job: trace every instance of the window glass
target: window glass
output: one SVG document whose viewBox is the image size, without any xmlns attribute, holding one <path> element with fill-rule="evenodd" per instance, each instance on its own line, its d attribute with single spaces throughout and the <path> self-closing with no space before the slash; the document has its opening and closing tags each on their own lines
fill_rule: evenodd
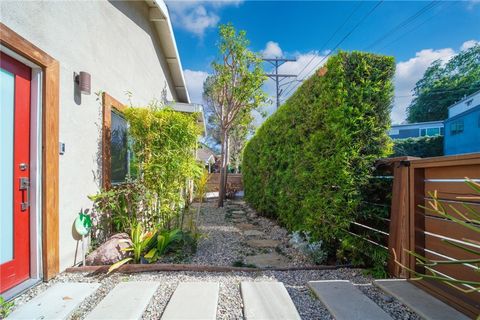
<svg viewBox="0 0 480 320">
<path fill-rule="evenodd" d="M 127 136 L 128 126 L 127 121 L 120 115 L 112 110 L 111 117 L 111 144 L 110 148 L 111 154 L 111 183 L 118 183 L 125 182 L 128 175 L 129 167 L 129 161 L 128 134 Z"/>
<path fill-rule="evenodd" d="M 426 129 L 420 129 L 420 136 L 425 136 L 426 134 Z"/>
<path fill-rule="evenodd" d="M 464 131 L 464 125 L 463 118 L 462 120 L 458 120 L 451 123 L 450 127 L 451 135 L 455 135 L 460 134 Z"/>
<path fill-rule="evenodd" d="M 440 134 L 440 128 L 428 128 L 426 131 L 426 135 L 429 136 L 435 136 Z"/>
</svg>

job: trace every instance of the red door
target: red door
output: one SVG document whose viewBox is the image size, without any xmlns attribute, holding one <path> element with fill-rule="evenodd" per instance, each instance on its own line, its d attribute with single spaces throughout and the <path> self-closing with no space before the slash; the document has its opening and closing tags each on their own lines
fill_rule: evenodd
<svg viewBox="0 0 480 320">
<path fill-rule="evenodd" d="M 31 68 L 0 52 L 0 292 L 3 292 L 26 280 L 30 277 L 30 209 L 29 205 L 30 171 L 30 92 Z"/>
</svg>

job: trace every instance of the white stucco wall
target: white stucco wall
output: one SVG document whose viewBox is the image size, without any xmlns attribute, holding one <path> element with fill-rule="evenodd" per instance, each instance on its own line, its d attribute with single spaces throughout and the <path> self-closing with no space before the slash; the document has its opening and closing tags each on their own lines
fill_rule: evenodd
<svg viewBox="0 0 480 320">
<path fill-rule="evenodd" d="M 171 79 L 165 75 L 168 71 L 154 26 L 148 20 L 148 7 L 143 1 L 131 2 L 86 1 L 66 2 L 40 2 L 0 1 L 0 21 L 59 61 L 60 65 L 60 141 L 66 144 L 66 153 L 60 156 L 59 224 L 60 238 L 60 269 L 63 270 L 81 259 L 81 246 L 73 237 L 72 228 L 74 220 L 81 209 L 90 208 L 91 203 L 86 196 L 97 192 L 101 183 L 99 179 L 101 147 L 101 106 L 94 92 L 104 91 L 123 103 L 128 103 L 125 93 L 129 90 L 133 95 L 132 101 L 136 105 L 146 104 L 153 98 L 161 98 L 163 89 L 167 86 L 167 99 L 176 100 Z M 81 95 L 81 104 L 74 100 L 74 89 L 73 72 L 85 71 L 91 74 L 91 95 Z"/>
</svg>

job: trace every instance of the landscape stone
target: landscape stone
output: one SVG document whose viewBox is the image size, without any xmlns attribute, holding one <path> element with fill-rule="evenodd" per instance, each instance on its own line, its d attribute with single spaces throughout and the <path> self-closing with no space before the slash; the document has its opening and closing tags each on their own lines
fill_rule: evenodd
<svg viewBox="0 0 480 320">
<path fill-rule="evenodd" d="M 114 287 L 108 294 L 93 310 L 84 320 L 122 319 L 127 319 L 131 320 L 136 319 L 141 319 L 143 314 L 153 295 L 161 282 L 147 281 L 128 281 L 126 282 L 121 282 Z"/>
<path fill-rule="evenodd" d="M 365 295 L 348 280 L 325 280 L 323 281 L 312 281 L 308 282 L 308 285 L 323 304 L 333 316 L 337 320 L 362 320 L 366 319 L 375 320 L 391 320 L 392 318 L 372 300 Z"/>
<path fill-rule="evenodd" d="M 176 320 L 180 319 L 197 320 L 215 320 L 216 318 L 219 290 L 219 282 L 183 282 L 178 285 L 169 302 L 162 316 L 161 320 Z"/>
<path fill-rule="evenodd" d="M 100 283 L 57 283 L 45 291 L 18 308 L 9 315 L 8 319 L 67 319 L 75 309 L 79 305 L 99 287 Z"/>
<path fill-rule="evenodd" d="M 273 248 L 277 247 L 280 243 L 279 241 L 268 239 L 254 239 L 246 241 L 248 246 L 259 248 Z"/>
<path fill-rule="evenodd" d="M 255 229 L 255 225 L 247 223 L 241 223 L 236 225 L 237 228 L 243 231 L 249 230 L 253 230 Z"/>
<path fill-rule="evenodd" d="M 277 319 L 300 320 L 301 318 L 283 283 L 279 282 L 241 282 L 241 293 L 243 300 L 245 319 L 252 320 Z"/>
<path fill-rule="evenodd" d="M 383 280 L 375 280 L 374 284 L 388 294 L 393 296 L 423 318 L 428 320 L 433 319 L 443 320 L 450 319 L 466 320 L 468 317 L 436 298 L 404 279 L 387 279 Z"/>
<path fill-rule="evenodd" d="M 126 233 L 119 233 L 112 236 L 104 243 L 86 257 L 86 265 L 109 265 L 117 262 L 133 254 L 129 251 L 123 251 L 132 245 L 129 235 Z"/>
<path fill-rule="evenodd" d="M 246 230 L 243 232 L 245 236 L 263 236 L 264 234 L 263 232 L 256 230 Z"/>
<path fill-rule="evenodd" d="M 246 257 L 245 260 L 247 264 L 255 265 L 257 267 L 263 268 L 274 267 L 278 267 L 280 268 L 289 266 L 289 261 L 286 257 L 279 254 L 275 252 L 271 252 L 273 253 L 260 254 Z"/>
</svg>

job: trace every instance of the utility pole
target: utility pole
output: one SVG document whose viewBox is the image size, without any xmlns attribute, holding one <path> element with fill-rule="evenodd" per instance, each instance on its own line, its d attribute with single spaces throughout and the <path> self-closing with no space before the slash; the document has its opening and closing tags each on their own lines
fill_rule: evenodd
<svg viewBox="0 0 480 320">
<path fill-rule="evenodd" d="M 279 88 L 282 86 L 288 83 L 281 84 L 280 82 L 285 79 L 288 78 L 293 77 L 297 77 L 297 75 L 289 74 L 279 74 L 278 71 L 279 67 L 286 62 L 293 62 L 297 60 L 295 59 L 277 58 L 263 58 L 264 61 L 271 63 L 274 66 L 275 70 L 274 68 L 275 73 L 266 74 L 268 77 L 275 81 L 276 85 L 276 109 L 278 109 L 280 105 L 280 97 L 284 90 Z"/>
</svg>

